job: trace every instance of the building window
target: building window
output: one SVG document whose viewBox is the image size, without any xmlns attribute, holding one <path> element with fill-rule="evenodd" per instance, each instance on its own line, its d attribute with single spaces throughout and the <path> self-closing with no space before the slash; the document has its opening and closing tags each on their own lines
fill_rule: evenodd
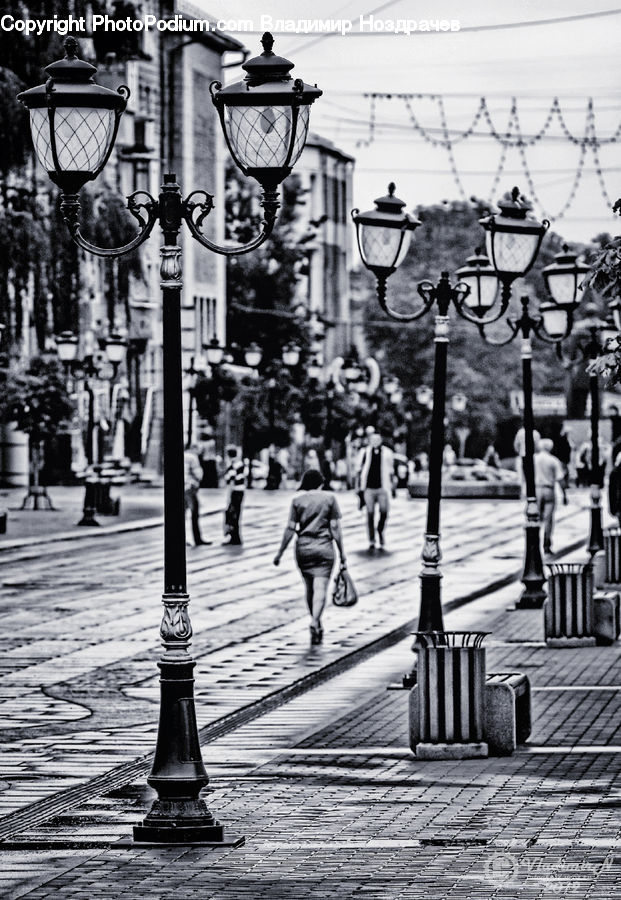
<svg viewBox="0 0 621 900">
<path fill-rule="evenodd" d="M 216 307 L 216 298 L 212 297 L 204 297 L 198 296 L 194 298 L 197 318 L 197 331 L 200 347 L 209 343 L 212 339 L 217 336 Z"/>
</svg>

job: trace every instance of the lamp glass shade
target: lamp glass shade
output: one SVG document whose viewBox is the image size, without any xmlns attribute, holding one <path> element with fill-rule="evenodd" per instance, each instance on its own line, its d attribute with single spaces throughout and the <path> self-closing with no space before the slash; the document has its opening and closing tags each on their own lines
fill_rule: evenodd
<svg viewBox="0 0 621 900">
<path fill-rule="evenodd" d="M 428 406 L 431 404 L 433 397 L 433 392 L 431 388 L 423 385 L 416 390 L 415 395 L 416 399 L 418 403 L 424 406 Z"/>
<path fill-rule="evenodd" d="M 360 224 L 359 228 L 360 248 L 363 261 L 368 267 L 386 268 L 395 269 L 400 265 L 407 253 L 411 238 L 411 231 L 385 226 L 366 224 Z"/>
<path fill-rule="evenodd" d="M 399 388 L 392 392 L 390 396 L 390 400 L 394 405 L 398 405 L 402 402 L 403 398 L 403 391 Z"/>
<path fill-rule="evenodd" d="M 267 106 L 249 107 L 235 106 L 226 108 L 224 124 L 229 142 L 234 156 L 245 169 L 277 168 L 294 165 L 303 150 L 308 130 L 310 110 L 309 106 L 301 107 L 295 116 L 293 108 L 286 106 Z"/>
<path fill-rule="evenodd" d="M 121 362 L 127 349 L 127 343 L 123 337 L 113 335 L 107 339 L 105 347 L 108 360 L 113 364 L 117 364 Z"/>
<path fill-rule="evenodd" d="M 348 364 L 346 363 L 342 370 L 344 376 L 348 382 L 348 383 L 352 384 L 360 379 L 361 373 L 360 368 L 356 365 L 352 363 Z"/>
<path fill-rule="evenodd" d="M 464 304 L 477 315 L 482 317 L 495 303 L 498 293 L 499 282 L 496 273 L 490 264 L 489 259 L 486 255 L 477 250 L 456 273 L 456 277 L 470 288 L 470 293 L 464 298 Z"/>
<path fill-rule="evenodd" d="M 256 344 L 252 344 L 245 350 L 244 356 L 246 364 L 251 368 L 256 368 L 260 365 L 262 358 L 262 351 Z"/>
<path fill-rule="evenodd" d="M 577 279 L 575 273 L 560 273 L 549 273 L 546 279 L 549 291 L 552 297 L 557 304 L 565 304 L 570 305 L 574 303 L 577 289 Z"/>
<path fill-rule="evenodd" d="M 308 365 L 307 370 L 308 377 L 313 380 L 319 381 L 321 378 L 323 370 L 321 365 L 317 361 L 313 361 Z"/>
<path fill-rule="evenodd" d="M 396 378 L 391 377 L 384 380 L 384 389 L 389 396 L 399 389 L 399 383 Z"/>
<path fill-rule="evenodd" d="M 540 306 L 539 311 L 542 317 L 545 330 L 549 336 L 555 339 L 560 339 L 566 336 L 568 320 L 568 308 L 554 303 L 545 303 Z"/>
<path fill-rule="evenodd" d="M 453 396 L 451 402 L 452 409 L 456 412 L 464 412 L 467 407 L 467 397 L 463 394 L 459 393 L 454 395 Z"/>
<path fill-rule="evenodd" d="M 522 231 L 515 233 L 497 230 L 486 234 L 486 246 L 487 254 L 493 262 L 498 273 L 518 277 L 529 270 L 537 254 L 540 241 L 540 235 Z"/>
<path fill-rule="evenodd" d="M 72 332 L 64 332 L 56 337 L 56 344 L 58 356 L 61 362 L 66 363 L 72 362 L 76 359 L 78 346 L 78 338 Z"/>
<path fill-rule="evenodd" d="M 224 356 L 225 348 L 221 347 L 217 339 L 215 338 L 208 344 L 204 348 L 207 360 L 210 365 L 219 365 L 222 361 Z"/>
<path fill-rule="evenodd" d="M 288 345 L 283 349 L 282 358 L 285 365 L 292 368 L 298 365 L 300 357 L 300 349 L 295 345 Z"/>
<path fill-rule="evenodd" d="M 107 156 L 115 130 L 115 111 L 108 109 L 83 107 L 75 108 L 57 107 L 51 116 L 46 108 L 30 108 L 30 122 L 34 148 L 41 164 L 50 174 L 58 170 L 65 172 L 78 172 L 92 174 L 98 170 Z M 53 123 L 58 167 L 55 165 L 52 147 L 51 123 Z"/>
</svg>

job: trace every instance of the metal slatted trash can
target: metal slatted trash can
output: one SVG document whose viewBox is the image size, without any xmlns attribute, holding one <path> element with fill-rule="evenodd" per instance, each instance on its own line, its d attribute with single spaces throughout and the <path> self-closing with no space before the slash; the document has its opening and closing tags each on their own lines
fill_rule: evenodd
<svg viewBox="0 0 621 900">
<path fill-rule="evenodd" d="M 548 646 L 559 648 L 565 647 L 594 646 L 596 642 L 593 630 L 594 617 L 593 612 L 593 575 L 590 563 L 557 563 L 547 566 L 550 572 L 548 585 L 549 595 L 544 604 L 544 619 L 545 639 Z"/>
<path fill-rule="evenodd" d="M 621 528 L 617 526 L 604 529 L 605 572 L 605 580 L 606 584 L 621 585 Z"/>
<path fill-rule="evenodd" d="M 486 676 L 485 649 L 481 646 L 487 632 L 419 632 L 418 637 L 419 742 L 414 749 L 418 759 L 458 759 L 488 756 L 488 747 L 484 740 L 484 693 Z"/>
</svg>

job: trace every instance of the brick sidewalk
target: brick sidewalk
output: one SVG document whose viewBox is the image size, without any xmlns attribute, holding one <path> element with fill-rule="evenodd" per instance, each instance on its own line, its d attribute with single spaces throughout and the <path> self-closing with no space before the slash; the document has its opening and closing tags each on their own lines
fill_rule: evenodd
<svg viewBox="0 0 621 900">
<path fill-rule="evenodd" d="M 194 848 L 126 849 L 105 846 L 126 834 L 148 806 L 152 793 L 141 782 L 92 800 L 62 816 L 14 837 L 25 849 L 4 852 L 6 898 L 137 898 L 221 900 L 295 900 L 366 897 L 375 900 L 421 900 L 425 898 L 573 898 L 601 900 L 617 897 L 621 846 L 619 807 L 621 681 L 618 646 L 551 651 L 542 642 L 542 612 L 507 609 L 515 598 L 514 585 L 486 596 L 447 615 L 447 629 L 488 629 L 488 668 L 527 672 L 533 686 L 533 732 L 527 744 L 511 757 L 449 762 L 417 762 L 407 747 L 406 692 L 384 689 L 411 662 L 410 639 L 203 748 L 212 783 L 207 803 L 231 831 L 245 835 L 246 846 L 232 851 Z"/>
</svg>

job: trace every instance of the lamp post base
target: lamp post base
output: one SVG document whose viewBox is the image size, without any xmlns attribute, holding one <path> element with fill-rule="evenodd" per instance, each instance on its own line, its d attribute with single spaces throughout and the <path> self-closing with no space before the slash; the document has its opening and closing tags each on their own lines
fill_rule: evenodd
<svg viewBox="0 0 621 900">
<path fill-rule="evenodd" d="M 543 586 L 546 580 L 543 570 L 543 564 L 540 547 L 540 527 L 538 520 L 525 526 L 525 549 L 524 570 L 521 580 L 524 586 L 524 590 L 516 604 L 516 609 L 541 609 L 547 596 Z M 529 510 L 531 516 L 534 514 Z"/>
<path fill-rule="evenodd" d="M 593 556 L 604 549 L 604 545 L 601 512 L 600 489 L 598 485 L 591 485 L 590 529 L 588 550 L 590 555 Z"/>
</svg>

